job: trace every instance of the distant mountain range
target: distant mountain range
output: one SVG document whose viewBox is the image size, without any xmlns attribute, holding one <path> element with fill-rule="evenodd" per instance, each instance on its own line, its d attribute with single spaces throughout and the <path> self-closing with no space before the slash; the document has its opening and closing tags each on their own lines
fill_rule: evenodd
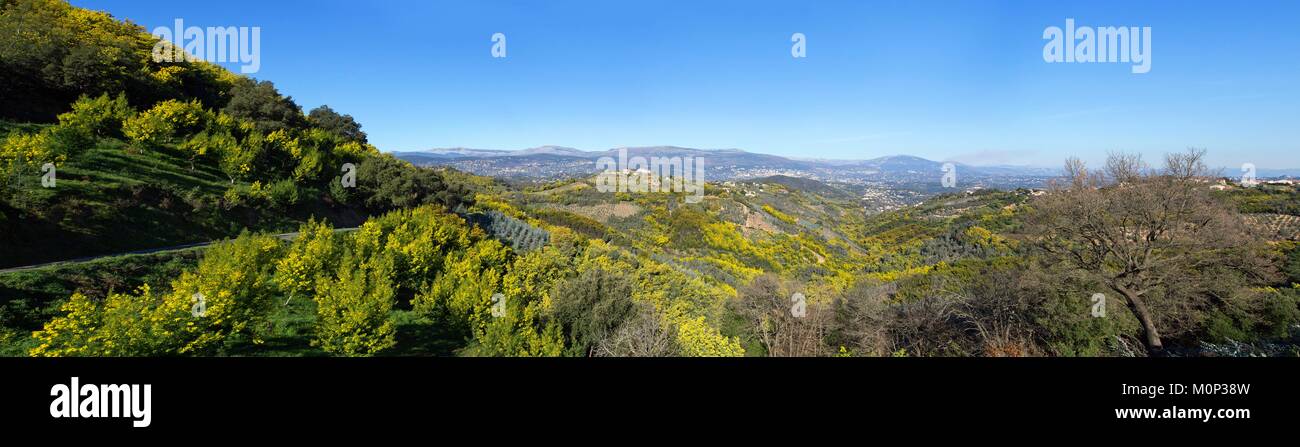
<svg viewBox="0 0 1300 447">
<path fill-rule="evenodd" d="M 518 179 L 552 179 L 595 174 L 599 169 L 595 161 L 602 157 L 618 158 L 621 150 L 626 150 L 628 157 L 697 157 L 703 160 L 707 181 L 745 180 L 779 175 L 853 184 L 867 184 L 882 183 L 892 185 L 939 186 L 944 173 L 943 168 L 946 163 L 913 156 L 897 155 L 864 160 L 833 160 L 797 159 L 765 154 L 752 153 L 737 149 L 722 149 L 712 150 L 667 146 L 617 148 L 603 151 L 585 151 L 563 146 L 542 146 L 513 151 L 464 148 L 447 148 L 416 152 L 398 152 L 393 155 L 418 165 L 449 166 L 479 175 Z M 1041 185 L 1045 179 L 1057 175 L 1058 170 L 1049 168 L 1013 166 L 973 166 L 954 162 L 959 180 L 969 186 L 1028 187 Z"/>
<path fill-rule="evenodd" d="M 541 146 L 522 150 L 502 150 L 459 148 L 444 148 L 413 152 L 395 152 L 396 157 L 424 166 L 449 166 L 475 174 L 510 179 L 530 179 L 547 180 L 595 174 L 599 169 L 595 161 L 603 156 L 617 159 L 621 150 L 626 150 L 628 157 L 698 157 L 704 161 L 707 181 L 747 180 L 777 176 L 805 178 L 828 182 L 934 191 L 940 188 L 945 162 L 906 155 L 894 155 L 862 160 L 838 160 L 786 157 L 748 152 L 737 149 L 700 149 L 670 146 L 616 148 L 602 151 L 585 151 L 565 146 Z M 1021 187 L 1041 187 L 1047 179 L 1061 175 L 1058 168 L 998 165 L 977 166 L 953 162 L 961 188 L 976 187 L 1016 188 Z M 1258 169 L 1258 178 L 1300 177 L 1300 169 Z M 1239 176 L 1239 171 L 1225 168 L 1222 173 L 1228 176 Z"/>
</svg>

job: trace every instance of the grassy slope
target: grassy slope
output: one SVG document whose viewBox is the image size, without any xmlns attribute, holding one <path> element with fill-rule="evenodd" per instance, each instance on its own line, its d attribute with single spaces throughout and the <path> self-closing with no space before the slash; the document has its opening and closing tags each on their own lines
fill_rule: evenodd
<svg viewBox="0 0 1300 447">
<path fill-rule="evenodd" d="M 105 139 L 82 154 L 72 158 L 59 170 L 56 188 L 40 188 L 39 171 L 26 177 L 8 204 L 0 204 L 0 268 L 214 240 L 236 235 L 243 230 L 290 232 L 310 216 L 326 219 L 341 227 L 354 225 L 363 219 L 350 209 L 331 206 L 320 198 L 324 195 L 314 188 L 302 188 L 297 202 L 267 209 L 223 205 L 222 195 L 231 186 L 226 177 L 210 164 L 194 164 L 167 149 L 145 153 L 131 150 L 121 141 Z M 6 123 L 0 130 L 36 127 Z"/>
</svg>

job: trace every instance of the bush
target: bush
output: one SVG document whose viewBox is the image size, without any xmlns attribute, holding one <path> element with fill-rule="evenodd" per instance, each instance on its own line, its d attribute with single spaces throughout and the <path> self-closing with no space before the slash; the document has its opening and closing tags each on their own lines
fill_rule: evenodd
<svg viewBox="0 0 1300 447">
<path fill-rule="evenodd" d="M 124 121 L 122 133 L 138 146 L 144 148 L 155 148 L 164 144 L 173 142 L 176 137 L 192 135 L 202 130 L 211 117 L 211 113 L 206 111 L 198 101 L 184 102 L 169 100 L 158 103 L 152 108 Z"/>
<path fill-rule="evenodd" d="M 298 236 L 290 246 L 285 256 L 276 263 L 276 280 L 282 292 L 291 297 L 313 293 L 318 283 L 336 269 L 341 246 L 332 227 L 328 223 L 310 220 L 299 227 Z"/>
<path fill-rule="evenodd" d="M 564 338 L 559 325 L 548 316 L 549 292 L 554 284 L 564 275 L 566 267 L 563 255 L 553 248 L 532 252 L 516 258 L 510 266 L 502 280 L 503 312 L 474 334 L 483 355 L 506 356 L 558 356 L 564 353 Z"/>
<path fill-rule="evenodd" d="M 632 298 L 632 279 L 625 274 L 600 267 L 595 267 L 582 272 L 577 276 L 558 284 L 552 294 L 554 316 L 566 329 L 569 341 L 567 351 L 569 355 L 582 356 L 592 356 L 600 343 L 611 336 L 617 328 L 635 314 L 635 307 Z"/>
<path fill-rule="evenodd" d="M 37 167 L 47 162 L 61 163 L 66 157 L 56 153 L 51 137 L 49 132 L 42 131 L 38 133 L 15 132 L 8 135 L 0 145 L 0 169 L 17 169 L 27 167 Z"/>
<path fill-rule="evenodd" d="M 446 257 L 447 261 L 437 272 L 436 278 L 412 301 L 413 307 L 417 312 L 428 315 L 459 332 L 472 336 L 482 332 L 492 321 L 493 294 L 501 292 L 502 278 L 510 256 L 510 250 L 495 240 L 487 239 L 478 242 L 468 249 Z"/>
<path fill-rule="evenodd" d="M 250 184 L 239 184 L 233 185 L 226 190 L 223 196 L 223 206 L 227 209 L 231 209 L 242 206 L 257 207 L 264 206 L 270 201 L 271 197 L 269 188 L 263 186 L 260 181 L 255 181 Z"/>
<path fill-rule="evenodd" d="M 300 200 L 300 192 L 297 184 L 291 179 L 286 179 L 275 182 L 271 186 L 269 192 L 269 198 L 272 206 L 283 209 L 287 209 L 297 204 Z"/>
<path fill-rule="evenodd" d="M 89 138 L 120 138 L 124 136 L 122 132 L 123 123 L 134 115 L 135 111 L 130 107 L 124 93 L 120 93 L 115 97 L 110 97 L 107 93 L 94 98 L 83 96 L 72 104 L 72 111 L 58 115 L 59 126 L 69 128 Z"/>
<path fill-rule="evenodd" d="M 112 293 L 101 302 L 95 302 L 77 293 L 61 307 L 62 314 L 44 325 L 43 329 L 32 335 L 40 344 L 30 351 L 31 356 L 122 356 L 209 355 L 219 352 L 230 335 L 247 334 L 258 344 L 274 299 L 269 268 L 282 247 L 275 237 L 243 234 L 239 238 L 210 247 L 196 268 L 183 274 L 172 283 L 172 291 L 160 297 L 153 296 L 147 284 L 139 288 L 136 294 Z"/>
<path fill-rule="evenodd" d="M 346 253 L 335 276 L 321 281 L 316 288 L 317 317 L 315 338 L 311 343 L 332 354 L 348 356 L 371 356 L 395 345 L 395 327 L 389 315 L 394 303 L 394 289 L 391 278 L 392 274 L 392 262 L 367 262 Z"/>
<path fill-rule="evenodd" d="M 221 155 L 240 150 L 239 144 L 230 133 L 210 133 L 206 131 L 202 131 L 180 145 L 179 149 L 185 154 L 190 162 L 190 168 L 192 172 L 198 160 L 206 158 L 211 155 Z"/>
</svg>

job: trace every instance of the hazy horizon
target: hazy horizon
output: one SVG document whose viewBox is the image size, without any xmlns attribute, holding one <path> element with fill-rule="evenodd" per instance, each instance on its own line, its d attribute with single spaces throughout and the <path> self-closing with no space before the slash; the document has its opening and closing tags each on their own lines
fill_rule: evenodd
<svg viewBox="0 0 1300 447">
<path fill-rule="evenodd" d="M 382 150 L 385 152 L 397 154 L 428 153 L 463 150 L 470 151 L 487 151 L 509 153 L 542 148 L 563 148 L 592 153 L 604 152 L 624 148 L 676 148 L 707 151 L 741 151 L 747 153 L 782 157 L 791 160 L 806 161 L 843 162 L 863 161 L 889 157 L 916 157 L 933 161 L 958 163 L 978 167 L 1014 167 L 1048 169 L 1060 169 L 1064 163 L 1066 155 L 1059 162 L 1052 164 L 987 163 L 979 161 L 967 161 L 939 158 L 930 158 L 903 152 L 883 154 L 859 158 L 842 158 L 793 156 L 749 150 L 742 148 L 707 148 L 670 144 L 637 145 L 639 146 L 623 145 L 600 149 L 581 148 L 560 144 L 544 144 L 514 149 L 451 146 L 409 150 Z M 1300 165 L 1259 168 L 1261 172 L 1292 171 L 1296 173 L 1290 175 L 1300 175 Z M 1164 158 L 1152 158 L 1143 153 L 1143 160 L 1155 168 Z M 1237 166 L 1222 166 L 1210 164 L 1211 169 L 1225 170 L 1224 174 L 1231 176 L 1230 169 L 1237 169 Z M 1088 162 L 1093 166 L 1100 166 L 1100 163 Z"/>
</svg>

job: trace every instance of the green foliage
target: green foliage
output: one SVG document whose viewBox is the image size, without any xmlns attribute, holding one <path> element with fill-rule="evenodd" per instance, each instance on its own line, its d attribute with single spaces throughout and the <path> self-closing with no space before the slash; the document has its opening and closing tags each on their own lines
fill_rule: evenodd
<svg viewBox="0 0 1300 447">
<path fill-rule="evenodd" d="M 482 238 L 482 234 L 471 232 L 462 219 L 430 206 L 409 210 L 398 210 L 367 222 L 352 235 L 351 246 L 354 251 L 367 258 L 388 257 L 394 262 L 398 283 L 405 291 L 416 291 L 445 269 L 448 262 L 454 262 L 454 256 L 472 247 Z"/>
<path fill-rule="evenodd" d="M 195 269 L 184 273 L 172 283 L 172 291 L 161 296 L 154 296 L 148 285 L 141 286 L 135 294 L 112 293 L 100 302 L 93 302 L 81 294 L 76 294 L 60 308 L 62 314 L 44 325 L 43 329 L 33 334 L 40 344 L 30 351 L 31 356 L 122 356 L 211 355 L 217 353 L 231 335 L 244 334 L 257 341 L 273 303 L 269 267 L 281 249 L 279 241 L 272 237 L 244 235 L 236 239 L 211 247 Z"/>
<path fill-rule="evenodd" d="M 1068 285 L 1060 288 L 1043 290 L 1045 295 L 1041 308 L 1035 311 L 1034 321 L 1045 334 L 1047 347 L 1054 355 L 1074 357 L 1080 356 L 1091 357 L 1114 355 L 1134 355 L 1142 350 L 1138 337 L 1140 329 L 1138 322 L 1125 307 L 1122 299 L 1111 294 L 1105 294 L 1105 317 L 1094 316 L 1092 309 L 1095 303 L 1090 299 L 1100 286 L 1086 287 Z"/>
<path fill-rule="evenodd" d="M 146 354 L 152 352 L 146 345 L 150 341 L 142 340 L 143 332 L 135 324 L 138 315 L 148 311 L 143 307 L 148 301 L 149 289 L 143 286 L 139 291 L 140 297 L 115 293 L 99 302 L 93 302 L 81 294 L 75 294 L 59 308 L 62 315 L 48 322 L 41 331 L 33 335 L 41 344 L 31 349 L 30 355 L 54 357 L 69 356 L 100 356 Z"/>
<path fill-rule="evenodd" d="M 297 183 L 290 179 L 284 179 L 273 183 L 269 188 L 269 195 L 272 206 L 277 208 L 286 210 L 291 209 L 296 205 L 302 201 L 302 195 Z"/>
<path fill-rule="evenodd" d="M 341 244 L 336 236 L 333 228 L 327 222 L 318 222 L 313 219 L 300 226 L 297 237 L 289 246 L 284 256 L 277 261 L 275 277 L 281 291 L 290 297 L 309 294 L 317 290 L 317 285 L 323 277 L 327 277 L 334 271 L 340 255 Z"/>
<path fill-rule="evenodd" d="M 500 293 L 502 276 L 507 265 L 509 250 L 497 241 L 488 239 L 477 243 L 460 253 L 452 254 L 437 277 L 412 301 L 415 310 L 433 317 L 469 335 L 480 333 L 492 321 L 493 294 Z"/>
<path fill-rule="evenodd" d="M 1121 297 L 1108 294 L 1106 318 L 1093 317 L 1089 296 L 1106 288 L 1084 271 L 1059 268 L 1029 245 L 1043 236 L 1025 225 L 1052 196 L 1030 199 L 1029 191 L 944 195 L 912 207 L 870 215 L 853 195 L 814 181 L 790 179 L 709 186 L 704 203 L 680 204 L 669 194 L 601 194 L 580 178 L 523 188 L 450 170 L 421 169 L 377 151 L 354 118 L 323 106 L 308 114 L 269 82 L 258 82 L 199 61 L 155 62 L 153 49 L 170 49 L 138 26 L 56 0 L 2 0 L 0 4 L 0 117 L 47 124 L 0 123 L 0 264 L 14 265 L 230 237 L 248 229 L 302 232 L 288 247 L 271 237 L 246 236 L 212 247 L 198 263 L 180 262 L 154 270 L 128 267 L 64 274 L 25 272 L 0 278 L 0 342 L 39 355 L 261 355 L 272 353 L 357 355 L 449 353 L 524 356 L 585 355 L 661 355 L 724 356 L 750 354 L 824 355 L 1137 355 L 1141 330 Z M 1294 343 L 1300 256 L 1293 242 L 1268 248 L 1229 243 L 1188 257 L 1196 266 L 1161 276 L 1179 279 L 1145 293 L 1163 318 L 1155 322 L 1172 344 L 1193 348 L 1209 342 Z M 796 288 L 816 300 L 817 318 L 793 324 L 802 341 L 825 341 L 824 345 L 777 350 L 778 343 L 754 341 Z M 1270 185 L 1216 192 L 1242 212 L 1300 215 L 1296 188 Z M 734 312 L 738 288 L 768 272 L 791 284 L 757 313 Z M 59 188 L 50 191 L 25 185 L 47 161 L 59 165 Z M 357 188 L 344 188 L 339 182 L 343 163 L 358 163 Z M 1138 201 L 1117 199 L 1111 213 L 1085 213 L 1081 218 L 1120 215 Z M 205 316 L 194 316 L 195 293 L 204 295 Z M 335 234 L 332 225 L 362 227 L 348 235 Z M 261 345 L 270 336 L 285 352 Z M 22 333 L 35 330 L 35 336 L 12 344 Z M 1230 264 L 1254 256 L 1261 264 Z M 1287 279 L 1269 275 L 1276 266 Z"/>
<path fill-rule="evenodd" d="M 501 314 L 493 317 L 475 336 L 482 355 L 499 356 L 560 356 L 564 351 L 564 337 L 561 326 L 555 320 L 547 318 L 551 305 L 549 290 L 565 274 L 563 257 L 554 247 L 531 252 L 515 259 L 502 280 L 502 293 Z"/>
<path fill-rule="evenodd" d="M 1243 291 L 1232 295 L 1225 300 L 1224 306 L 1212 310 L 1207 317 L 1206 330 L 1208 341 L 1215 342 L 1253 342 L 1288 338 L 1293 327 L 1300 323 L 1300 294 L 1293 288 L 1281 290 L 1270 288 Z"/>
<path fill-rule="evenodd" d="M 245 139 L 242 144 L 238 144 L 231 146 L 221 146 L 218 153 L 220 170 L 229 178 L 232 184 L 237 180 L 248 180 L 254 173 L 254 167 L 264 152 L 265 140 L 264 135 L 255 132 Z"/>
<path fill-rule="evenodd" d="M 316 288 L 317 317 L 316 334 L 313 344 L 332 354 L 347 356 L 371 356 L 390 348 L 395 344 L 395 327 L 389 316 L 394 304 L 394 291 L 391 262 L 381 260 L 366 262 L 350 253 L 345 253 L 336 274 L 319 282 Z"/>
<path fill-rule="evenodd" d="M 734 357 L 743 356 L 745 352 L 736 338 L 725 337 L 713 326 L 706 322 L 703 316 L 692 318 L 681 316 L 676 319 L 677 342 L 683 355 L 690 357 Z"/>
<path fill-rule="evenodd" d="M 235 83 L 230 92 L 230 99 L 223 112 L 236 118 L 245 119 L 254 122 L 258 130 L 265 132 L 293 129 L 300 129 L 306 127 L 306 119 L 303 115 L 300 107 L 289 97 L 282 96 L 271 81 L 256 81 L 245 78 Z"/>
<path fill-rule="evenodd" d="M 99 138 L 123 138 L 123 123 L 134 116 L 135 112 L 128 104 L 125 94 L 119 94 L 115 97 L 104 94 L 94 98 L 83 96 L 72 104 L 72 111 L 58 115 L 60 132 L 64 144 L 73 147 L 77 152 L 92 144 Z"/>
<path fill-rule="evenodd" d="M 633 315 L 635 309 L 632 299 L 633 278 L 619 272 L 597 267 L 582 272 L 577 276 L 558 284 L 553 294 L 554 305 L 553 313 L 558 321 L 565 326 L 569 341 L 568 355 L 591 356 L 597 345 L 613 334 L 616 329 Z"/>
<path fill-rule="evenodd" d="M 1285 274 L 1287 283 L 1294 284 L 1300 284 L 1300 243 L 1291 242 L 1281 245 L 1284 247 L 1283 254 L 1283 274 Z"/>
<path fill-rule="evenodd" d="M 358 166 L 356 181 L 358 193 L 364 198 L 364 207 L 374 211 L 384 211 L 402 208 L 411 208 L 427 204 L 439 204 L 449 209 L 454 209 L 458 206 L 472 204 L 467 191 L 459 185 L 447 183 L 436 171 L 417 168 L 388 154 L 382 154 L 369 157 Z"/>
<path fill-rule="evenodd" d="M 106 93 L 96 97 L 83 96 L 71 105 L 72 111 L 58 115 L 58 121 L 60 125 L 79 128 L 91 136 L 103 138 L 123 136 L 121 128 L 124 122 L 137 113 L 128 104 L 125 94 L 120 93 L 115 96 L 111 96 Z"/>
<path fill-rule="evenodd" d="M 169 100 L 158 103 L 154 107 L 124 121 L 122 130 L 123 134 L 140 148 L 145 149 L 157 148 L 166 143 L 175 142 L 177 137 L 187 137 L 202 130 L 212 116 L 198 101 L 184 102 Z"/>
<path fill-rule="evenodd" d="M 604 240 L 614 238 L 620 235 L 612 231 L 609 227 L 594 219 L 574 213 L 563 211 L 542 209 L 535 212 L 537 218 L 548 225 L 565 227 L 582 235 L 587 238 L 600 239 Z M 625 237 L 621 242 L 626 243 Z"/>
<path fill-rule="evenodd" d="M 247 334 L 256 342 L 264 329 L 269 311 L 275 303 L 272 275 L 274 261 L 282 251 L 282 243 L 274 237 L 244 234 L 233 240 L 209 248 L 195 270 L 182 274 L 172 285 L 172 291 L 148 319 L 155 327 L 149 332 L 171 339 L 162 345 L 164 353 L 209 355 L 215 353 L 229 336 L 236 334 Z M 195 294 L 202 294 L 205 309 L 202 315 L 194 317 Z"/>
<path fill-rule="evenodd" d="M 13 132 L 8 135 L 0 144 L 0 174 L 7 178 L 11 175 L 16 175 L 20 170 L 31 171 L 47 162 L 62 163 L 66 156 L 57 152 L 48 131 L 43 131 L 38 133 Z"/>
<path fill-rule="evenodd" d="M 764 211 L 781 221 L 791 225 L 797 224 L 797 220 L 795 218 L 776 209 L 770 205 L 765 204 L 762 208 Z"/>
<path fill-rule="evenodd" d="M 342 115 L 325 105 L 323 105 L 310 111 L 308 116 L 308 120 L 313 126 L 335 134 L 347 140 L 362 143 L 367 143 L 367 135 L 361 129 L 361 125 L 353 119 L 352 115 Z"/>
<path fill-rule="evenodd" d="M 1253 187 L 1246 188 L 1238 187 L 1217 193 L 1234 204 L 1241 213 L 1275 213 L 1295 216 L 1300 215 L 1300 189 L 1290 185 L 1274 185 L 1263 184 Z"/>
<path fill-rule="evenodd" d="M 219 133 L 213 134 L 206 131 L 202 131 L 178 146 L 190 162 L 191 170 L 193 170 L 197 160 L 206 157 L 210 154 L 218 154 L 223 156 L 241 151 L 238 141 L 229 133 Z"/>
<path fill-rule="evenodd" d="M 526 221 L 509 216 L 497 210 L 490 210 L 485 213 L 478 213 L 468 216 L 471 222 L 483 228 L 494 237 L 509 243 L 516 252 L 525 252 L 538 249 L 545 245 L 549 240 L 550 235 L 546 230 L 532 226 Z"/>
</svg>

